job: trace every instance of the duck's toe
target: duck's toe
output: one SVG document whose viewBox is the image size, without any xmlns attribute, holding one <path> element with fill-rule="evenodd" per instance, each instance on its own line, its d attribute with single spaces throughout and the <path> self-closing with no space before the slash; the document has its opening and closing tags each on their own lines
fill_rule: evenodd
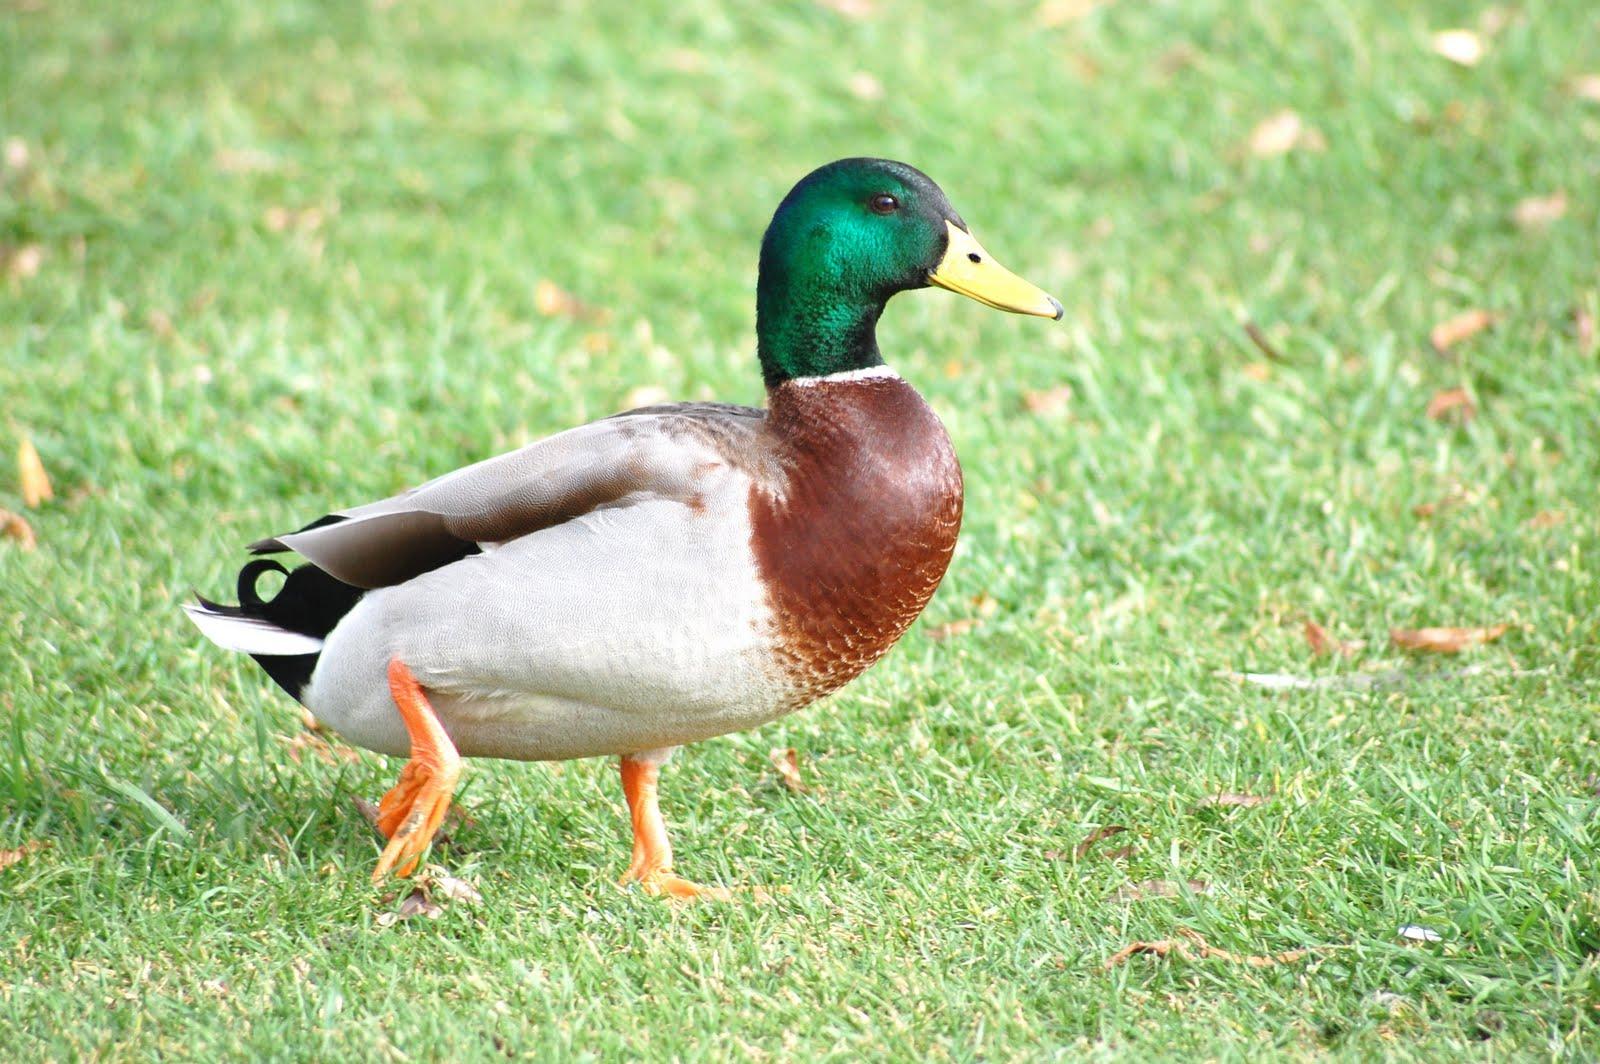
<svg viewBox="0 0 1600 1064">
<path fill-rule="evenodd" d="M 380 800 L 377 826 L 389 839 L 371 878 L 377 883 L 394 868 L 401 877 L 412 874 L 447 814 L 461 770 L 460 757 L 440 724 L 419 684 L 398 658 L 389 665 L 390 688 L 411 738 L 411 757 L 395 786 Z"/>
</svg>

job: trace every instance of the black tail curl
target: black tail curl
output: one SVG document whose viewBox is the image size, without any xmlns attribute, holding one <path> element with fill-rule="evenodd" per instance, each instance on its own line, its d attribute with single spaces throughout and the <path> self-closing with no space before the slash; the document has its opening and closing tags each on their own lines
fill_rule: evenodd
<svg viewBox="0 0 1600 1064">
<path fill-rule="evenodd" d="M 320 639 L 325 638 L 365 594 L 364 590 L 338 580 L 312 564 L 302 565 L 291 571 L 276 560 L 263 558 L 250 561 L 239 571 L 237 583 L 238 606 L 223 605 L 197 596 L 206 608 L 217 613 L 261 619 L 283 629 Z M 251 655 L 276 683 L 299 701 L 321 653 L 296 655 Z M 262 574 L 273 570 L 285 576 L 285 584 L 272 599 L 263 599 L 256 587 Z"/>
</svg>

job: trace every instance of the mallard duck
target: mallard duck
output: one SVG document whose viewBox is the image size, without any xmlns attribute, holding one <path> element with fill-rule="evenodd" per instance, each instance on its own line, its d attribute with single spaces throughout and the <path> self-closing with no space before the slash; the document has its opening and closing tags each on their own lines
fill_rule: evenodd
<svg viewBox="0 0 1600 1064">
<path fill-rule="evenodd" d="M 781 202 L 762 240 L 757 297 L 757 353 L 767 392 L 767 409 L 704 402 L 652 406 L 611 416 L 441 476 L 401 495 L 329 514 L 298 530 L 249 545 L 256 556 L 295 551 L 306 562 L 291 571 L 269 557 L 242 566 L 235 607 L 200 598 L 184 608 L 206 636 L 223 648 L 246 653 L 324 724 L 358 747 L 410 759 L 379 807 L 379 828 L 388 838 L 372 878 L 412 873 L 446 813 L 465 757 L 550 760 L 617 755 L 633 830 L 633 858 L 621 881 L 673 898 L 727 893 L 678 877 L 657 796 L 659 768 L 682 745 L 773 721 L 838 689 L 882 657 L 926 606 L 950 562 L 964 509 L 962 471 L 941 421 L 914 388 L 883 362 L 874 329 L 889 297 L 935 284 L 1003 310 L 1060 320 L 1061 303 L 994 262 L 932 179 L 902 162 L 853 157 L 823 166 L 802 179 Z M 287 577 L 275 597 L 262 599 L 256 584 L 267 570 Z"/>
</svg>

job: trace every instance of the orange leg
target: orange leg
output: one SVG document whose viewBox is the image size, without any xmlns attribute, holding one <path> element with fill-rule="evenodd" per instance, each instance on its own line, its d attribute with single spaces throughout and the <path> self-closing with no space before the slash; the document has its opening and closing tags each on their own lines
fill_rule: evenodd
<svg viewBox="0 0 1600 1064">
<path fill-rule="evenodd" d="M 650 894 L 682 898 L 708 898 L 723 901 L 731 899 L 731 892 L 725 888 L 699 886 L 672 873 L 672 850 L 658 802 L 659 766 L 624 756 L 620 764 L 623 788 L 630 811 L 634 837 L 632 863 L 620 882 L 625 884 L 636 881 Z"/>
<path fill-rule="evenodd" d="M 461 759 L 412 672 L 396 657 L 388 664 L 388 686 L 408 732 L 412 754 L 396 785 L 380 800 L 378 827 L 389 839 L 371 879 L 377 883 L 398 864 L 397 875 L 404 877 L 412 874 L 446 814 L 461 771 Z"/>
</svg>

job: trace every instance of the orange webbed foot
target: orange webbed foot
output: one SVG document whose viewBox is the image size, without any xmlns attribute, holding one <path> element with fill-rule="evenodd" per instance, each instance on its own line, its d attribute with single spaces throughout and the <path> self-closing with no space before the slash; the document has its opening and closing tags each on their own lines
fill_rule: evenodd
<svg viewBox="0 0 1600 1064">
<path fill-rule="evenodd" d="M 412 673 L 398 658 L 389 664 L 388 676 L 391 693 L 406 725 L 411 745 L 411 760 L 406 764 L 396 785 L 384 795 L 379 806 L 377 826 L 389 839 L 371 878 L 376 884 L 394 868 L 398 876 L 409 876 L 417 866 L 448 811 L 461 770 L 461 759 Z"/>
</svg>

